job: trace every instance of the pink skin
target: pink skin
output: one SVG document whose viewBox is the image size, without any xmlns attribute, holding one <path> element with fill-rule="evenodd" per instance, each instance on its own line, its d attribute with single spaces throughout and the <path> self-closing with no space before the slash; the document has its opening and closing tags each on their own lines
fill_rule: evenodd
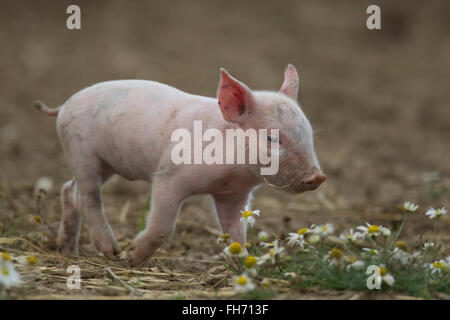
<svg viewBox="0 0 450 320">
<path fill-rule="evenodd" d="M 61 253 L 68 256 L 78 254 L 78 242 L 82 220 L 88 223 L 91 239 L 96 248 L 106 256 L 114 256 L 120 249 L 104 214 L 100 188 L 114 173 L 128 179 L 149 181 L 152 186 L 152 202 L 145 229 L 136 237 L 129 251 L 129 256 L 134 266 L 146 261 L 173 232 L 177 215 L 184 199 L 192 194 L 211 194 L 214 200 L 219 222 L 223 232 L 229 233 L 234 241 L 245 244 L 245 231 L 240 221 L 240 211 L 247 204 L 250 192 L 263 181 L 257 166 L 238 165 L 174 164 L 170 158 L 172 147 L 171 134 L 177 128 L 187 128 L 193 134 L 194 120 L 201 120 L 210 128 L 216 128 L 224 132 L 228 128 L 278 128 L 280 132 L 280 169 L 278 175 L 266 177 L 270 184 L 284 187 L 288 191 L 297 193 L 317 188 L 325 179 L 314 152 L 311 126 L 297 103 L 298 75 L 294 67 L 290 64 L 286 69 L 284 82 L 279 92 L 252 91 L 244 84 L 235 79 L 222 69 L 217 99 L 189 94 L 160 83 L 141 80 L 126 80 L 103 82 L 87 88 L 72 96 L 64 105 L 57 109 L 49 109 L 38 101 L 37 107 L 47 115 L 57 116 L 57 132 L 73 179 L 62 187 L 62 218 L 57 242 Z"/>
</svg>

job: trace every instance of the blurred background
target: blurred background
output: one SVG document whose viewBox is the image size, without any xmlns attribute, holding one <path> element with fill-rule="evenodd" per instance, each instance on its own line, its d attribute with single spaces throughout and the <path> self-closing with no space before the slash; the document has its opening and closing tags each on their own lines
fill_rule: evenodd
<svg viewBox="0 0 450 320">
<path fill-rule="evenodd" d="M 299 99 L 316 132 L 315 140 L 317 153 L 328 180 L 317 192 L 291 196 L 264 186 L 255 193 L 254 207 L 264 211 L 258 228 L 286 233 L 312 223 L 334 222 L 341 229 L 368 221 L 394 227 L 398 224 L 397 204 L 406 200 L 417 202 L 423 211 L 429 206 L 449 205 L 450 97 L 449 83 L 450 75 L 450 1 L 375 1 L 381 8 L 382 30 L 368 30 L 366 9 L 374 1 L 261 1 L 23 1 L 2 0 L 0 6 L 0 187 L 5 197 L 1 214 L 3 234 L 19 234 L 28 228 L 22 221 L 24 216 L 36 210 L 33 187 L 41 176 L 51 177 L 54 187 L 42 204 L 45 218 L 56 226 L 59 216 L 58 192 L 62 183 L 70 178 L 55 132 L 55 119 L 47 117 L 33 108 L 32 101 L 40 98 L 50 106 L 58 106 L 82 88 L 103 80 L 135 78 L 160 81 L 191 93 L 215 96 L 221 66 L 253 89 L 277 90 L 281 86 L 285 64 L 293 63 L 299 71 L 301 80 Z M 137 233 L 149 186 L 116 178 L 105 189 L 105 210 L 120 241 L 129 241 Z M 206 199 L 196 198 L 186 202 L 174 241 L 165 247 L 173 252 L 215 252 L 209 240 L 216 239 L 187 223 L 192 220 L 215 227 Z M 432 224 L 423 217 L 413 217 L 406 231 L 411 240 L 432 230 Z M 66 7 L 77 3 L 81 8 L 81 30 L 70 31 L 66 27 Z M 128 221 L 122 224 L 118 218 L 128 204 Z M 82 237 L 82 253 L 90 251 L 85 231 Z M 447 218 L 441 228 L 450 231 Z M 449 231 L 443 237 L 448 241 Z"/>
</svg>

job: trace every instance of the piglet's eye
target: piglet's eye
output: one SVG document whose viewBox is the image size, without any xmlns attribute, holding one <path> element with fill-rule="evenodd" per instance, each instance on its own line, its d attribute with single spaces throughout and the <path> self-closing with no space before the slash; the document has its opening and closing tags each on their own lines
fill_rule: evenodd
<svg viewBox="0 0 450 320">
<path fill-rule="evenodd" d="M 272 143 L 278 143 L 279 141 L 278 137 L 276 137 L 268 135 L 267 138 L 268 141 Z"/>
</svg>

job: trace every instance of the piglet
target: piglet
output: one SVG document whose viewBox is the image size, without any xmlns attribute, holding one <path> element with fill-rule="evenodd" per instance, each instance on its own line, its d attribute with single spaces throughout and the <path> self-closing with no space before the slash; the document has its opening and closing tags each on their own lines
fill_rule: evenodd
<svg viewBox="0 0 450 320">
<path fill-rule="evenodd" d="M 146 223 L 146 228 L 135 238 L 128 252 L 132 265 L 137 265 L 145 261 L 173 232 L 177 215 L 184 199 L 193 194 L 209 194 L 213 199 L 214 207 L 222 232 L 230 234 L 232 239 L 244 245 L 246 241 L 246 228 L 240 221 L 241 211 L 247 203 L 252 190 L 263 182 L 290 192 L 298 193 L 316 189 L 325 179 L 314 151 L 312 128 L 297 101 L 299 82 L 298 73 L 293 65 L 287 65 L 284 74 L 284 81 L 279 91 L 255 91 L 233 77 L 222 67 L 217 98 L 189 94 L 162 83 L 142 80 L 123 80 L 103 82 L 84 89 L 74 95 L 59 108 L 50 109 L 41 102 L 35 102 L 36 107 L 47 115 L 57 116 L 56 129 L 68 167 L 74 178 L 64 184 L 61 191 L 62 214 L 57 242 L 60 253 L 66 256 L 78 256 L 78 244 L 83 217 L 87 223 L 92 244 L 106 256 L 111 257 L 119 253 L 120 249 L 104 213 L 100 187 L 115 173 L 129 180 L 144 180 L 151 183 L 151 206 Z M 195 121 L 201 121 L 205 127 L 218 129 L 223 132 L 228 129 L 279 129 L 279 136 L 275 139 L 268 135 L 268 144 L 276 143 L 279 148 L 279 169 L 276 175 L 264 176 L 253 166 L 242 164 L 175 164 L 171 159 L 172 149 L 175 144 L 171 136 L 175 129 L 184 128 L 192 133 Z"/>
</svg>

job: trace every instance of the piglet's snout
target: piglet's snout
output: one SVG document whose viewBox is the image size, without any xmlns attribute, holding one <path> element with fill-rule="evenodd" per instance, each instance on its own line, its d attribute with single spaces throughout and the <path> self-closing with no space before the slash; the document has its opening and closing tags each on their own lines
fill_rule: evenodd
<svg viewBox="0 0 450 320">
<path fill-rule="evenodd" d="M 326 176 L 321 172 L 318 169 L 314 168 L 311 173 L 308 174 L 302 181 L 302 185 L 306 187 L 309 189 L 313 190 L 317 188 L 326 180 Z"/>
</svg>

